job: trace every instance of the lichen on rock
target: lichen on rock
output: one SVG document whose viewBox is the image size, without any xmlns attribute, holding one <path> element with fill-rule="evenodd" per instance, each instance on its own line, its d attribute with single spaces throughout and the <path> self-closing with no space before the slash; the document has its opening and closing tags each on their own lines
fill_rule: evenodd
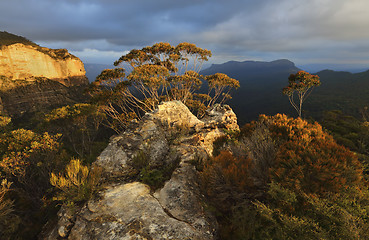
<svg viewBox="0 0 369 240">
<path fill-rule="evenodd" d="M 100 155 L 94 163 L 92 167 L 101 167 L 103 171 L 103 182 L 104 190 L 99 191 L 99 196 L 90 200 L 75 214 L 75 218 L 71 217 L 67 219 L 74 219 L 73 226 L 67 221 L 60 218 L 57 228 L 60 236 L 69 239 L 215 239 L 217 232 L 217 223 L 215 217 L 205 209 L 204 197 L 199 186 L 199 174 L 192 162 L 196 157 L 212 155 L 212 144 L 216 138 L 224 135 L 225 131 L 238 130 L 237 119 L 230 107 L 217 105 L 209 111 L 207 116 L 200 120 L 195 117 L 184 104 L 178 101 L 164 102 L 154 111 L 145 115 L 141 121 L 132 123 L 125 132 L 118 136 L 112 137 L 109 145 Z M 145 169 L 153 169 L 159 171 L 174 163 L 175 167 L 167 180 L 158 188 L 152 188 L 141 182 L 137 182 L 138 177 L 137 165 L 146 164 Z M 51 234 L 45 239 L 52 239 Z M 58 231 L 54 230 L 54 236 Z"/>
</svg>

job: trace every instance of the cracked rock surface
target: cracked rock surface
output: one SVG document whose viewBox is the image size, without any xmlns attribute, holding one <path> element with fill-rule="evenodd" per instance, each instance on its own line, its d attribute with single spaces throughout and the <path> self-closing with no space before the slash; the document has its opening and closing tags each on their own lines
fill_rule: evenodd
<svg viewBox="0 0 369 240">
<path fill-rule="evenodd" d="M 213 150 L 212 144 L 215 139 L 225 134 L 223 130 L 237 130 L 238 128 L 236 116 L 228 106 L 216 106 L 208 111 L 208 115 L 202 119 L 197 119 L 180 101 L 171 101 L 159 105 L 156 111 L 146 114 L 141 121 L 132 123 L 130 127 L 122 134 L 111 138 L 111 142 L 93 164 L 103 169 L 104 190 L 99 191 L 98 196 L 90 200 L 72 216 L 61 209 L 57 226 L 44 239 L 106 239 L 216 239 L 217 229 L 217 223 L 215 217 L 206 210 L 199 183 L 199 175 L 195 167 L 191 163 L 195 158 L 211 155 Z M 154 191 L 144 184 L 130 179 L 135 174 L 134 159 L 140 153 L 145 153 L 148 158 L 148 167 L 156 169 L 160 169 L 176 161 L 178 163 L 169 180 L 165 182 L 163 187 Z"/>
</svg>

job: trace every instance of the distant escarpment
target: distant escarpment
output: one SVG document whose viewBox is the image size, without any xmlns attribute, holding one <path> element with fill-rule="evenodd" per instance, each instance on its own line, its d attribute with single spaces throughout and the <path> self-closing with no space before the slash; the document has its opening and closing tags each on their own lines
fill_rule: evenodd
<svg viewBox="0 0 369 240">
<path fill-rule="evenodd" d="M 87 86 L 88 82 L 82 61 L 69 53 L 64 49 L 57 49 L 57 50 L 41 47 L 35 44 L 30 44 L 26 42 L 14 41 L 18 39 L 13 37 L 11 41 L 5 41 L 2 37 L 0 43 L 0 102 L 2 110 L 7 114 L 14 117 L 19 117 L 25 113 L 37 111 L 53 106 L 71 103 L 81 100 L 81 88 Z M 13 35 L 6 34 L 8 38 Z M 2 33 L 3 38 L 5 33 Z"/>
<path fill-rule="evenodd" d="M 201 74 L 205 75 L 209 75 L 213 74 L 217 72 L 224 73 L 228 75 L 233 78 L 238 79 L 241 83 L 250 82 L 254 82 L 258 79 L 262 78 L 270 83 L 276 82 L 281 77 L 285 80 L 286 76 L 288 77 L 290 74 L 295 73 L 301 69 L 296 67 L 294 63 L 286 59 L 280 59 L 273 61 L 269 62 L 255 61 L 245 61 L 241 62 L 235 61 L 231 61 L 221 64 L 214 64 L 210 67 L 201 71 Z"/>
</svg>

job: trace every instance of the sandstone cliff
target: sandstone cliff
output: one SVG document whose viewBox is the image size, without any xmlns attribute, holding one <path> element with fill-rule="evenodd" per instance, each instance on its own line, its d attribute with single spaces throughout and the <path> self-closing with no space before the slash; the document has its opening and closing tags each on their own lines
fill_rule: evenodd
<svg viewBox="0 0 369 240">
<path fill-rule="evenodd" d="M 211 155 L 213 151 L 213 143 L 216 138 L 224 135 L 225 130 L 238 129 L 236 116 L 228 106 L 216 106 L 208 111 L 206 117 L 199 121 L 179 100 L 160 104 L 155 112 L 146 114 L 140 122 L 132 122 L 128 129 L 120 135 L 111 138 L 111 142 L 94 163 L 92 167 L 101 167 L 103 171 L 103 189 L 80 209 L 72 213 L 64 208 L 60 209 L 58 225 L 43 238 L 46 239 L 56 239 L 61 237 L 69 239 L 215 239 L 217 232 L 217 223 L 214 216 L 206 210 L 206 205 L 199 183 L 199 174 L 193 163 L 195 159 Z M 148 159 L 147 164 L 151 169 L 162 169 L 169 165 L 176 164 L 173 172 L 164 185 L 158 189 L 154 190 L 142 182 L 132 181 L 132 176 L 136 175 L 135 162 L 142 154 Z"/>
<path fill-rule="evenodd" d="M 64 49 L 50 49 L 38 46 L 34 44 L 13 43 L 8 45 L 4 44 L 0 46 L 0 108 L 7 114 L 13 117 L 18 117 L 26 113 L 38 111 L 57 106 L 74 103 L 81 100 L 83 87 L 87 86 L 88 82 L 82 61 L 69 53 Z"/>
<path fill-rule="evenodd" d="M 64 49 L 57 49 L 57 50 L 22 44 L 21 42 L 6 46 L 6 45 L 1 46 L 0 53 L 0 74 L 10 80 L 17 80 L 22 79 L 28 81 L 33 81 L 37 77 L 45 78 L 57 81 L 66 86 L 85 84 L 86 82 L 85 71 L 83 63 L 76 57 L 68 53 L 68 51 Z"/>
</svg>

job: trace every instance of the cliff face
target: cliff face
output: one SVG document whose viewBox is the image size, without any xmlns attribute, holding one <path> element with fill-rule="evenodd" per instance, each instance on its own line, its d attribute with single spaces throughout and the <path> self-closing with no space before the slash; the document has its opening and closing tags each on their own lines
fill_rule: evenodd
<svg viewBox="0 0 369 240">
<path fill-rule="evenodd" d="M 81 93 L 83 88 L 87 86 L 88 82 L 82 61 L 70 54 L 64 49 L 58 49 L 56 50 L 40 47 L 36 45 L 25 45 L 21 43 L 17 43 L 9 45 L 0 45 L 0 102 L 3 112 L 13 117 L 19 117 L 26 113 L 30 113 L 62 105 L 71 104 L 84 98 Z"/>
<path fill-rule="evenodd" d="M 18 43 L 7 46 L 1 46 L 0 55 L 0 74 L 11 80 L 23 79 L 31 81 L 36 77 L 41 77 L 57 81 L 67 86 L 86 84 L 86 79 L 85 74 L 86 74 L 83 63 L 77 58 L 69 53 L 64 49 L 55 50 L 46 48 L 38 47 Z"/>
<path fill-rule="evenodd" d="M 236 116 L 228 106 L 216 106 L 207 112 L 207 116 L 199 121 L 179 100 L 160 104 L 156 111 L 146 114 L 140 122 L 132 122 L 127 131 L 118 136 L 112 138 L 110 143 L 92 166 L 103 168 L 103 188 L 96 197 L 87 202 L 82 208 L 72 213 L 63 208 L 59 212 L 59 220 L 57 226 L 43 237 L 43 239 L 57 239 L 61 237 L 68 239 L 197 239 L 215 239 L 217 234 L 217 223 L 215 217 L 207 211 L 199 180 L 199 173 L 193 163 L 198 157 L 212 155 L 213 143 L 216 138 L 224 135 L 225 130 L 238 129 Z M 131 180 L 135 174 L 135 159 L 143 154 L 147 159 L 147 165 L 152 169 L 162 169 L 169 165 L 177 164 L 170 177 L 161 188 L 154 190 L 144 183 Z"/>
<path fill-rule="evenodd" d="M 2 112 L 14 118 L 22 117 L 25 113 L 33 113 L 39 111 L 47 110 L 53 107 L 57 107 L 86 100 L 83 94 L 84 85 L 66 87 L 66 86 L 57 81 L 43 79 L 30 82 L 22 81 L 24 82 L 14 84 L 14 81 L 2 81 L 0 78 L 0 88 L 5 85 L 5 90 L 0 90 L 0 113 Z M 8 87 L 13 84 L 13 87 Z"/>
</svg>

